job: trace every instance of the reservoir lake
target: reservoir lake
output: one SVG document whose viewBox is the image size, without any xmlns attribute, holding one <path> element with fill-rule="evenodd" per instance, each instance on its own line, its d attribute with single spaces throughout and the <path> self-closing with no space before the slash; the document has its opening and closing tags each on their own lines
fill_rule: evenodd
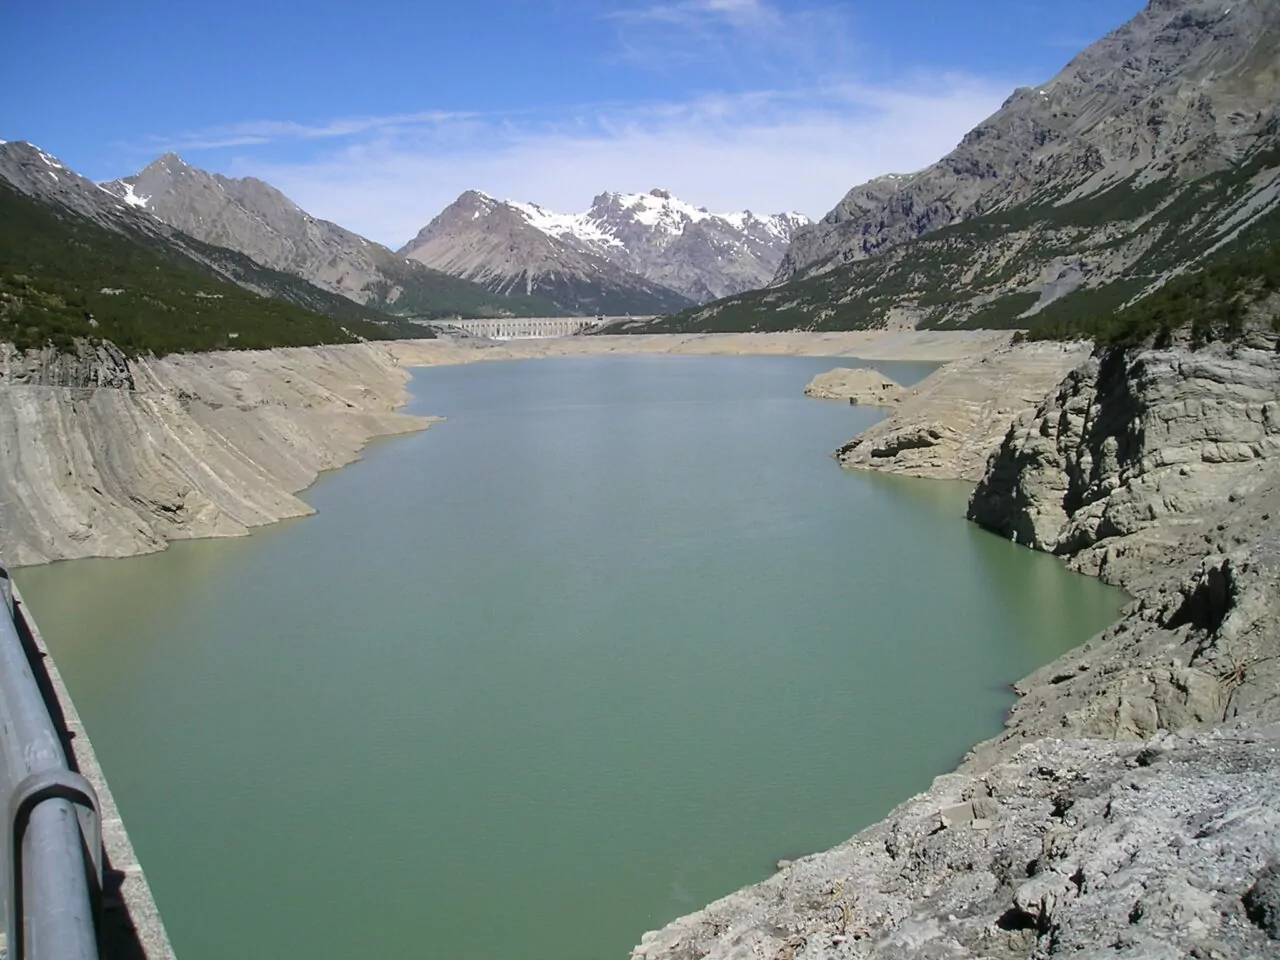
<svg viewBox="0 0 1280 960">
<path fill-rule="evenodd" d="M 15 575 L 81 711 L 181 960 L 502 957 L 535 960 L 623 960 L 643 933 L 771 873 L 776 862 L 837 845 L 954 766 L 970 746 L 999 732 L 1012 682 L 1090 637 L 1114 619 L 1125 595 L 964 521 L 969 485 L 842 471 L 829 452 L 883 416 L 883 410 L 803 397 L 806 382 L 849 358 L 642 356 L 501 362 L 415 370 L 409 412 L 447 417 L 424 433 L 374 442 L 361 462 L 327 475 L 301 495 L 319 515 L 263 528 L 247 538 L 178 543 L 162 554 L 19 569 Z M 878 362 L 875 368 L 909 386 L 934 365 Z"/>
</svg>

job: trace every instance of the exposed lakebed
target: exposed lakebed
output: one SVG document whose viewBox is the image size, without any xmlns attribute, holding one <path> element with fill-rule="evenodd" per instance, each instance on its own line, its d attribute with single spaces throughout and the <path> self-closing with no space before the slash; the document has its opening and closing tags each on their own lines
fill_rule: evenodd
<svg viewBox="0 0 1280 960">
<path fill-rule="evenodd" d="M 177 544 L 164 554 L 114 561 L 79 561 L 17 572 L 93 738 L 180 957 L 621 957 L 643 932 L 767 874 L 776 860 L 827 847 L 872 822 L 998 729 L 1011 683 L 1113 620 L 1123 595 L 964 522 L 967 486 L 841 471 L 827 453 L 881 417 L 881 411 L 803 398 L 804 384 L 838 362 L 823 358 L 604 357 L 431 368 L 415 374 L 411 412 L 449 417 L 425 433 L 375 444 L 363 462 L 325 477 L 303 496 L 321 512 L 241 539 Z M 913 384 L 931 365 L 876 363 L 894 381 Z"/>
</svg>

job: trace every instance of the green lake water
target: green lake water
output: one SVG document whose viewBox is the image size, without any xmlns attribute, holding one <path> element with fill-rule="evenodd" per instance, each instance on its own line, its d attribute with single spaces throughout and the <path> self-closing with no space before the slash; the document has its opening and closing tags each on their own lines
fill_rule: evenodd
<svg viewBox="0 0 1280 960">
<path fill-rule="evenodd" d="M 827 454 L 882 415 L 876 410 L 803 398 L 805 382 L 836 364 L 829 358 L 607 357 L 483 364 L 418 371 L 411 411 L 449 417 L 425 433 L 373 443 L 363 461 L 323 478 L 303 495 L 320 513 L 232 540 L 181 543 L 156 556 L 21 569 L 16 577 L 56 656 L 105 769 L 182 960 L 511 957 L 535 960 L 622 960 L 644 932 L 772 872 L 773 862 L 838 844 L 954 765 L 969 746 L 998 732 L 1012 682 L 1098 631 L 1114 617 L 1124 596 L 963 521 L 967 486 L 842 471 Z M 927 374 L 929 365 L 875 364 L 907 384 Z"/>
</svg>

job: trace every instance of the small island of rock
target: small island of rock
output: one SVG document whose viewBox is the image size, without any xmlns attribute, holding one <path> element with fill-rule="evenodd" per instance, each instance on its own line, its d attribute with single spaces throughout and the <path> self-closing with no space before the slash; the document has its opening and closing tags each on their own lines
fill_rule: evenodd
<svg viewBox="0 0 1280 960">
<path fill-rule="evenodd" d="M 805 390 L 805 395 L 822 399 L 847 400 L 851 403 L 887 406 L 896 405 L 906 392 L 902 386 L 873 368 L 846 368 L 840 367 L 814 377 Z"/>
</svg>

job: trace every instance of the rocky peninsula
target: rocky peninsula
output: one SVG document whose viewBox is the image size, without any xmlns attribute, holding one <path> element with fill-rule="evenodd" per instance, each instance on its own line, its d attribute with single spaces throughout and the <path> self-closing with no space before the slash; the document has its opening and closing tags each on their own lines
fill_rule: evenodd
<svg viewBox="0 0 1280 960">
<path fill-rule="evenodd" d="M 1013 417 L 1037 404 L 1062 377 L 1090 354 L 1088 343 L 999 344 L 996 348 L 966 357 L 944 366 L 900 398 L 893 415 L 842 446 L 835 454 L 843 465 L 924 478 L 978 481 L 988 458 L 999 445 Z"/>
<path fill-rule="evenodd" d="M 645 936 L 635 958 L 1030 957 L 1234 958 L 1280 956 L 1280 471 L 1280 356 L 1273 333 L 1231 344 L 1075 354 L 1070 346 L 1011 347 L 989 359 L 952 364 L 924 383 L 893 416 L 838 453 L 847 466 L 959 478 L 971 472 L 978 448 L 994 447 L 969 506 L 970 519 L 1032 548 L 1051 551 L 1078 569 L 1124 586 L 1135 598 L 1107 631 L 1021 682 L 1004 734 L 972 750 L 960 767 L 843 845 L 784 865 L 777 875 Z M 1020 351 L 1047 360 L 1082 360 L 1040 401 L 994 401 L 982 368 L 1012 362 Z M 928 426 L 951 408 L 966 412 L 930 444 L 879 457 L 862 451 Z M 916 448 L 929 450 L 927 461 L 902 457 Z M 1006 423 L 992 445 L 992 420 Z"/>
</svg>

